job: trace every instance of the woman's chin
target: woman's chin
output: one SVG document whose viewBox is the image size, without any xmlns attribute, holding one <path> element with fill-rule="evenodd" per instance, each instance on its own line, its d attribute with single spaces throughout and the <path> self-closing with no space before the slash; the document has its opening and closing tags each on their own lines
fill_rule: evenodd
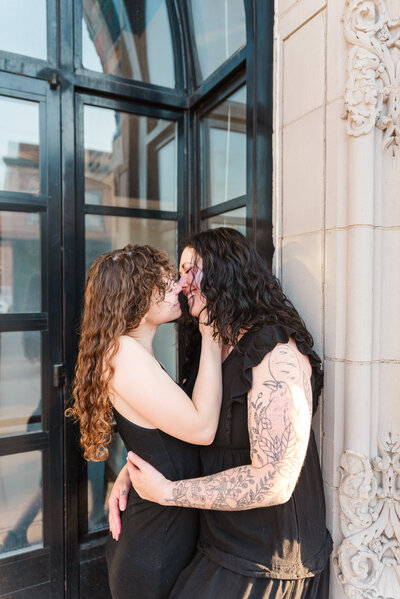
<svg viewBox="0 0 400 599">
<path fill-rule="evenodd" d="M 175 320 L 181 317 L 182 315 L 182 310 L 179 304 L 178 305 L 174 307 L 173 313 L 171 317 L 171 320 Z"/>
</svg>

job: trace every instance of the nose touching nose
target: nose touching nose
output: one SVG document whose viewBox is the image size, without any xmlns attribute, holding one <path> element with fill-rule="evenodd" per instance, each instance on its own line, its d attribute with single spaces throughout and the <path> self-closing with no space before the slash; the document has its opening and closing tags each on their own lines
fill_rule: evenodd
<svg viewBox="0 0 400 599">
<path fill-rule="evenodd" d="M 177 282 L 178 287 L 179 285 L 180 291 L 185 289 L 186 286 L 187 288 L 188 282 L 186 274 L 182 274 Z"/>
<path fill-rule="evenodd" d="M 174 291 L 178 294 L 182 291 L 183 287 L 182 285 L 181 278 L 177 281 L 175 281 L 174 286 Z"/>
</svg>

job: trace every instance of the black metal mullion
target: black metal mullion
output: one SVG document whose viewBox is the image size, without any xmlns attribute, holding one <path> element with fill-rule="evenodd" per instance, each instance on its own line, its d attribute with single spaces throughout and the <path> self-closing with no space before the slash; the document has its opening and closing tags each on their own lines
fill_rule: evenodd
<svg viewBox="0 0 400 599">
<path fill-rule="evenodd" d="M 40 59 L 1 50 L 0 53 L 0 72 L 3 70 L 2 77 L 6 74 L 24 75 L 28 77 L 44 79 L 48 79 L 52 68 L 47 61 Z"/>
<path fill-rule="evenodd" d="M 188 104 L 187 97 L 173 88 L 167 88 L 148 83 L 125 79 L 116 75 L 100 73 L 83 69 L 77 69 L 76 73 L 66 72 L 65 76 L 70 84 L 75 85 L 77 89 L 83 92 L 87 91 L 112 97 L 118 96 L 122 99 L 124 98 L 147 103 L 151 102 L 162 107 L 182 109 L 186 108 Z"/>
<path fill-rule="evenodd" d="M 114 110 L 121 112 L 125 112 L 140 116 L 145 116 L 174 121 L 181 115 L 182 111 L 180 110 L 175 110 L 174 107 L 164 107 L 155 105 L 151 105 L 148 103 L 137 102 L 135 98 L 125 99 L 119 99 L 115 97 L 110 97 L 104 96 L 96 92 L 92 94 L 82 91 L 84 92 L 79 93 L 79 97 L 83 104 Z"/>
<path fill-rule="evenodd" d="M 73 70 L 78 71 L 76 70 L 82 69 L 82 32 L 83 10 L 83 3 L 80 1 L 76 2 L 76 0 L 70 0 L 72 3 L 72 9 L 68 15 L 72 15 L 73 28 L 72 26 L 73 36 L 73 45 L 71 49 L 73 54 L 72 58 Z"/>
<path fill-rule="evenodd" d="M 247 234 L 267 261 L 271 264 L 274 250 L 272 240 L 272 125 L 273 87 L 273 35 L 274 7 L 272 2 L 259 2 L 255 0 L 246 0 L 246 11 L 247 27 L 255 33 L 249 45 L 247 120 L 248 134 L 247 156 L 248 188 L 249 201 L 247 219 Z"/>
<path fill-rule="evenodd" d="M 178 245 L 177 249 L 179 261 L 179 251 L 184 238 L 188 231 L 189 207 L 188 197 L 189 193 L 188 162 L 188 154 L 185 150 L 187 146 L 188 128 L 188 115 L 184 114 L 178 121 L 177 128 L 177 170 L 176 174 L 177 196 L 177 213 L 170 213 L 174 215 L 174 220 L 177 220 L 178 226 Z"/>
<path fill-rule="evenodd" d="M 168 211 L 148 209 L 131 208 L 127 207 L 113 206 L 90 204 L 85 204 L 84 210 L 85 214 L 93 214 L 111 216 L 120 216 L 136 218 L 148 218 L 162 220 L 176 220 L 178 216 L 178 213 L 174 211 Z"/>
<path fill-rule="evenodd" d="M 42 519 L 43 543 L 44 547 L 49 547 L 50 551 L 50 581 L 52 577 L 52 570 L 51 565 L 53 552 L 57 549 L 54 545 L 52 537 L 52 531 L 54 524 L 54 522 L 57 518 L 55 514 L 52 510 L 53 498 L 51 492 L 51 487 L 48 478 L 45 474 L 51 472 L 51 451 L 49 450 L 50 440 L 50 431 L 48 431 L 49 439 L 46 449 L 44 447 L 41 453 L 42 474 Z"/>
<path fill-rule="evenodd" d="M 29 451 L 43 450 L 47 449 L 49 445 L 49 434 L 46 430 L 41 432 L 34 432 L 23 434 L 18 434 L 0 437 L 0 456 L 12 455 L 13 454 L 31 452 Z"/>
<path fill-rule="evenodd" d="M 74 277 L 75 304 L 73 312 L 73 320 L 69 323 L 75 328 L 75 334 L 73 340 L 73 359 L 70 363 L 70 393 L 74 374 L 74 368 L 79 338 L 78 331 L 83 303 L 83 298 L 85 283 L 86 259 L 85 216 L 86 212 L 85 197 L 85 173 L 84 150 L 84 109 L 86 96 L 78 93 L 75 97 L 75 122 L 76 126 L 75 141 L 75 242 L 75 270 L 69 274 Z M 78 441 L 79 437 L 79 430 L 75 425 L 74 438 L 70 436 L 70 443 L 74 446 L 73 450 L 74 460 L 73 468 L 75 472 L 76 479 L 74 485 L 76 492 L 74 511 L 76 531 L 74 553 L 74 559 L 79 559 L 79 550 L 80 544 L 87 533 L 88 525 L 87 494 L 87 463 L 83 460 Z M 78 579 L 72 582 L 79 585 L 79 571 Z M 111 106 L 116 109 L 115 99 Z"/>
<path fill-rule="evenodd" d="M 185 48 L 188 58 L 187 66 L 189 75 L 189 97 L 192 95 L 198 86 L 198 79 L 201 73 L 200 63 L 198 57 L 197 46 L 194 32 L 193 19 L 191 5 L 189 2 L 180 3 L 178 0 L 183 23 L 184 23 L 185 39 Z"/>
<path fill-rule="evenodd" d="M 0 211 L 31 212 L 44 212 L 47 208 L 47 199 L 43 196 L 38 196 L 32 197 L 27 194 L 13 195 L 12 193 L 0 192 Z"/>
<path fill-rule="evenodd" d="M 13 313 L 11 314 L 0 314 L 0 332 L 34 331 L 35 330 L 45 330 L 48 325 L 47 313 Z"/>
<path fill-rule="evenodd" d="M 242 72 L 245 67 L 248 53 L 247 47 L 244 47 L 236 53 L 203 82 L 201 86 L 193 92 L 193 93 L 189 98 L 189 108 L 192 108 L 215 93 L 215 91 L 223 89 L 233 81 L 236 76 Z"/>
<path fill-rule="evenodd" d="M 247 196 L 241 196 L 236 198 L 231 199 L 212 206 L 208 206 L 200 211 L 200 217 L 202 220 L 208 218 L 229 212 L 236 209 L 241 208 L 246 206 Z"/>
<path fill-rule="evenodd" d="M 186 81 L 185 90 L 189 96 L 192 94 L 196 86 L 195 64 L 195 60 L 194 56 L 195 52 L 195 47 L 192 39 L 192 29 L 189 25 L 188 7 L 187 3 L 184 3 L 179 0 L 174 0 L 177 17 L 180 27 L 183 45 L 182 45 L 184 61 L 184 67 L 186 75 Z"/>
<path fill-rule="evenodd" d="M 6 72 L 1 74 L 0 94 L 14 98 L 30 100 L 41 102 L 45 97 L 46 93 L 46 89 L 44 88 L 43 81 L 29 77 L 16 77 L 14 73 Z M 49 73 L 52 69 L 48 69 Z"/>
<path fill-rule="evenodd" d="M 199 148 L 200 171 L 201 175 L 198 185 L 198 205 L 199 223 L 201 219 L 201 211 L 207 204 L 210 197 L 210 181 L 209 170 L 206 166 L 210 145 L 210 128 L 208 123 L 199 115 L 198 123 L 198 127 L 199 140 L 198 138 Z"/>
<path fill-rule="evenodd" d="M 186 204 L 187 216 L 185 233 L 185 237 L 188 237 L 194 229 L 196 206 L 196 181 L 197 177 L 196 170 L 196 160 L 197 152 L 196 147 L 197 141 L 196 126 L 196 119 L 194 111 L 189 111 L 185 113 L 186 133 L 185 137 L 186 151 L 186 163 L 187 191 Z"/>
<path fill-rule="evenodd" d="M 192 228 L 191 233 L 199 232 L 200 222 L 200 208 L 202 203 L 202 199 L 204 180 L 204 163 L 202 138 L 203 136 L 201 119 L 195 110 L 193 113 L 193 181 L 194 188 L 193 199 L 193 211 Z"/>
<path fill-rule="evenodd" d="M 176 84 L 175 87 L 182 92 L 186 87 L 186 75 L 184 62 L 185 56 L 182 31 L 182 27 L 177 10 L 176 3 L 174 0 L 166 0 L 166 3 L 169 20 L 173 48 L 175 79 Z"/>
<path fill-rule="evenodd" d="M 190 141 L 190 121 L 191 115 L 186 111 L 179 120 L 177 130 L 178 134 L 177 145 L 178 150 L 177 173 L 178 214 L 181 216 L 178 219 L 177 270 L 179 266 L 180 253 L 184 242 L 189 234 L 192 199 L 192 187 L 190 184 L 191 160 Z M 177 377 L 177 382 L 181 380 L 181 372 L 185 358 L 183 350 L 183 346 L 182 327 L 178 324 L 177 330 L 178 334 Z"/>
<path fill-rule="evenodd" d="M 46 210 L 46 205 L 42 203 L 30 202 L 16 199 L 15 201 L 11 200 L 4 200 L 0 199 L 0 211 L 17 212 L 40 213 L 44 213 Z"/>
<path fill-rule="evenodd" d="M 59 60 L 59 47 L 58 43 L 59 35 L 59 25 L 57 11 L 57 0 L 47 0 L 47 54 L 48 62 L 54 67 L 58 66 Z"/>
<path fill-rule="evenodd" d="M 43 453 L 43 509 L 44 517 L 49 516 L 48 528 L 46 532 L 51 547 L 50 562 L 51 592 L 52 596 L 61 596 L 64 591 L 64 568 L 63 551 L 64 541 L 63 518 L 64 514 L 63 497 L 64 492 L 63 459 L 63 412 L 62 389 L 53 379 L 53 365 L 63 363 L 62 340 L 63 321 L 62 306 L 62 259 L 61 218 L 61 142 L 60 87 L 53 89 L 49 85 L 47 96 L 47 170 L 49 202 L 44 236 L 46 247 L 45 261 L 42 257 L 44 287 L 47 291 L 46 297 L 48 302 L 46 306 L 49 317 L 49 329 L 42 334 L 42 351 L 48 360 L 43 360 L 42 379 L 43 396 L 47 398 L 47 404 L 43 413 L 43 428 L 49 430 L 49 450 Z"/>
<path fill-rule="evenodd" d="M 246 71 L 242 68 L 235 76 L 226 81 L 224 85 L 218 85 L 215 89 L 211 90 L 207 97 L 202 99 L 202 101 L 198 106 L 198 113 L 200 117 L 204 116 L 214 108 L 229 98 L 234 93 L 239 90 L 242 86 L 246 84 Z M 246 63 L 244 63 L 242 67 L 246 68 Z"/>
<path fill-rule="evenodd" d="M 75 88 L 73 82 L 66 85 L 62 91 L 61 122 L 63 132 L 61 140 L 62 180 L 62 229 L 64 254 L 62 275 L 65 282 L 63 297 L 64 330 L 63 337 L 63 349 L 65 361 L 65 372 L 66 382 L 64 390 L 64 407 L 69 406 L 71 383 L 73 379 L 78 336 L 77 325 L 79 321 L 80 303 L 78 296 L 77 265 L 84 254 L 79 254 L 77 235 L 82 235 L 83 227 L 77 206 L 76 167 L 75 157 L 77 146 L 83 148 L 80 138 L 83 134 L 78 125 L 75 136 L 76 124 L 82 125 L 82 120 L 77 124 L 75 120 L 76 116 Z M 65 483 L 64 506 L 64 520 L 65 540 L 64 544 L 65 588 L 65 599 L 73 599 L 79 598 L 79 542 L 78 535 L 79 455 L 77 449 L 77 427 L 72 420 L 64 418 L 64 477 Z M 71 73 L 74 69 L 74 47 L 76 52 L 76 38 L 74 41 L 74 17 L 76 26 L 77 17 L 76 12 L 82 4 L 69 0 L 60 1 L 61 20 L 61 63 L 65 72 Z"/>
</svg>

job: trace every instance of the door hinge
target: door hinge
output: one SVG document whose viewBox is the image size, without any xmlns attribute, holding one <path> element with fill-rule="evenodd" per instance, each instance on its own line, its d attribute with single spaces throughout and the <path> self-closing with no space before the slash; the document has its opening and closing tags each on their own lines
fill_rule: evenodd
<svg viewBox="0 0 400 599">
<path fill-rule="evenodd" d="M 60 84 L 60 80 L 57 71 L 56 73 L 55 71 L 51 73 L 48 79 L 48 82 L 52 90 L 56 90 L 57 88 Z"/>
<path fill-rule="evenodd" d="M 58 364 L 53 364 L 53 385 L 55 388 L 59 388 L 64 386 L 65 382 L 65 372 L 64 365 L 65 364 L 62 363 Z"/>
</svg>

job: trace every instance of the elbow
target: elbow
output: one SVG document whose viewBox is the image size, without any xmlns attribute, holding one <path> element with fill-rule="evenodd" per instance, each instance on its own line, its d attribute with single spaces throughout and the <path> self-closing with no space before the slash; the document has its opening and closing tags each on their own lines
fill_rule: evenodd
<svg viewBox="0 0 400 599">
<path fill-rule="evenodd" d="M 279 489 L 277 489 L 276 497 L 275 500 L 274 505 L 280 505 L 284 504 L 288 502 L 292 496 L 296 485 L 291 482 L 290 481 L 287 485 L 283 486 Z"/>
<path fill-rule="evenodd" d="M 293 495 L 294 490 L 296 486 L 297 480 L 288 480 L 279 475 L 271 476 L 269 469 L 259 468 L 255 469 L 258 475 L 257 480 L 260 487 L 268 488 L 268 493 L 266 493 L 262 502 L 254 507 L 269 507 L 281 505 L 287 503 Z M 251 465 L 255 468 L 254 464 Z"/>
<path fill-rule="evenodd" d="M 191 441 L 193 443 L 198 445 L 207 446 L 212 444 L 215 438 L 216 432 L 216 427 L 211 428 L 209 427 L 205 427 L 205 428 L 196 432 L 196 439 Z"/>
<path fill-rule="evenodd" d="M 215 435 L 216 431 L 204 435 L 204 438 L 202 442 L 202 445 L 207 446 L 211 445 L 213 442 L 215 438 Z"/>
</svg>

